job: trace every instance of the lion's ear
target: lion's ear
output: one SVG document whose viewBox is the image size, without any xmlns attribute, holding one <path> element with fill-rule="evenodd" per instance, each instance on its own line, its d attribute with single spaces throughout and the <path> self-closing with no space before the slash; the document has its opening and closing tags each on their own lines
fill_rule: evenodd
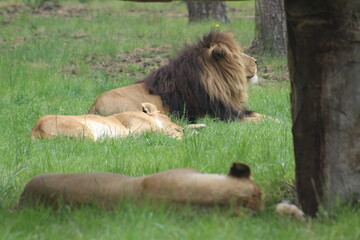
<svg viewBox="0 0 360 240">
<path fill-rule="evenodd" d="M 249 166 L 245 164 L 238 162 L 234 162 L 231 167 L 229 172 L 229 176 L 231 176 L 239 178 L 250 178 L 251 174 L 251 171 Z"/>
<path fill-rule="evenodd" d="M 159 112 L 157 108 L 154 104 L 148 103 L 142 103 L 141 106 L 142 104 L 143 112 L 144 112 L 148 114 L 150 113 Z"/>
<path fill-rule="evenodd" d="M 231 53 L 227 47 L 223 44 L 215 44 L 211 46 L 209 50 L 209 55 L 216 60 L 223 58 L 229 55 L 230 54 L 231 56 Z"/>
</svg>

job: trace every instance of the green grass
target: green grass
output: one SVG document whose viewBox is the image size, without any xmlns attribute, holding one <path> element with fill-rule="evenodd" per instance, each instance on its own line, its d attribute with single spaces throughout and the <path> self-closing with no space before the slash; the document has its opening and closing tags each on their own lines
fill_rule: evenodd
<svg viewBox="0 0 360 240">
<path fill-rule="evenodd" d="M 51 140 L 31 141 L 29 137 L 32 126 L 39 117 L 48 114 L 85 114 L 97 96 L 104 91 L 131 83 L 142 78 L 150 70 L 140 65 L 132 64 L 126 72 L 109 73 L 107 68 L 93 67 L 87 59 L 91 55 L 97 60 L 104 58 L 119 59 L 139 48 L 144 50 L 141 57 L 152 57 L 147 49 L 170 45 L 169 55 L 174 56 L 184 43 L 193 41 L 213 28 L 217 22 L 209 21 L 197 24 L 188 24 L 185 5 L 180 2 L 143 4 L 127 2 L 89 2 L 84 4 L 86 11 L 72 17 L 50 14 L 46 15 L 32 14 L 28 8 L 10 17 L 1 13 L 0 50 L 0 140 L 0 239 L 316 239 L 360 239 L 359 207 L 341 206 L 332 211 L 304 224 L 274 215 L 274 204 L 284 199 L 293 199 L 294 162 L 291 129 L 289 94 L 289 82 L 268 81 L 264 84 L 250 87 L 249 107 L 259 112 L 279 119 L 281 123 L 266 120 L 258 124 L 225 123 L 206 118 L 199 121 L 209 125 L 197 135 L 187 136 L 181 141 L 154 134 L 100 142 L 80 141 L 62 138 Z M 253 217 L 236 217 L 218 210 L 199 212 L 189 208 L 179 209 L 165 207 L 139 206 L 130 203 L 124 204 L 113 212 L 95 208 L 65 209 L 54 211 L 47 209 L 25 209 L 14 212 L 7 211 L 15 205 L 26 182 L 36 175 L 47 172 L 116 172 L 137 176 L 180 167 L 191 167 L 207 173 L 226 173 L 232 161 L 241 161 L 250 165 L 256 182 L 262 187 L 267 204 L 267 209 Z M 221 24 L 220 29 L 232 30 L 244 49 L 250 45 L 254 35 L 254 21 L 253 17 L 254 2 L 228 3 L 237 11 L 229 12 L 231 23 Z M 276 74 L 283 74 L 286 59 L 268 56 L 259 60 L 263 66 L 270 66 Z M 62 2 L 64 6 L 79 9 L 79 2 Z M 1 2 L 0 11 L 10 3 Z M 76 69 L 75 74 L 69 73 L 68 69 Z M 84 36 L 76 38 L 76 34 Z"/>
</svg>

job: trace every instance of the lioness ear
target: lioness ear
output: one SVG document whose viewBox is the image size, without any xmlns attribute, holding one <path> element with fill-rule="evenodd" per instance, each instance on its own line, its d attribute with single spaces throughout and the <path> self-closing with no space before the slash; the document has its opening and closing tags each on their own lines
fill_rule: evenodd
<svg viewBox="0 0 360 240">
<path fill-rule="evenodd" d="M 159 112 L 157 108 L 154 104 L 148 103 L 142 103 L 141 106 L 142 104 L 143 112 L 144 112 L 148 114 L 150 113 Z"/>
<path fill-rule="evenodd" d="M 245 164 L 238 162 L 234 162 L 231 167 L 229 172 L 229 176 L 231 176 L 239 178 L 249 178 L 251 174 L 251 171 L 249 166 Z"/>
</svg>

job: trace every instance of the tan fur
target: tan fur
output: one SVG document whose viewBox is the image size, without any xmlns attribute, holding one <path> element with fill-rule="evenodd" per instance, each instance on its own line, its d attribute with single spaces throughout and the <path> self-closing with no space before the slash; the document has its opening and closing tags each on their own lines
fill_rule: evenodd
<svg viewBox="0 0 360 240">
<path fill-rule="evenodd" d="M 72 205 L 91 204 L 110 208 L 124 200 L 140 202 L 144 200 L 150 200 L 155 202 L 184 203 L 200 206 L 219 206 L 228 207 L 232 206 L 236 209 L 243 207 L 253 210 L 258 210 L 263 208 L 262 195 L 260 188 L 253 182 L 250 173 L 250 168 L 243 164 L 235 162 L 229 175 L 208 174 L 204 174 L 192 169 L 175 169 L 146 176 L 140 177 L 131 177 L 119 174 L 111 173 L 56 174 L 46 174 L 40 175 L 34 178 L 27 183 L 20 198 L 18 206 L 29 206 L 33 207 L 41 204 L 47 206 L 57 207 L 59 202 Z"/>
<path fill-rule="evenodd" d="M 150 103 L 142 103 L 142 111 L 133 111 L 125 112 L 105 117 L 91 114 L 74 116 L 60 115 L 48 115 L 41 118 L 36 122 L 32 130 L 31 136 L 33 139 L 40 138 L 51 138 L 57 136 L 63 136 L 79 138 L 88 138 L 94 140 L 98 140 L 104 138 L 126 137 L 132 134 L 138 135 L 147 132 L 158 132 L 180 139 L 183 137 L 183 128 L 180 126 L 172 122 L 168 116 L 160 113 L 156 107 L 156 106 Z"/>
<path fill-rule="evenodd" d="M 161 97 L 158 95 L 154 95 L 150 94 L 145 88 L 143 83 L 138 83 L 132 85 L 115 89 L 102 93 L 95 101 L 88 113 L 91 114 L 98 114 L 106 116 L 128 111 L 142 111 L 141 103 L 148 102 L 154 104 L 161 113 L 165 114 L 169 114 L 169 109 L 165 108 L 162 103 Z"/>
<path fill-rule="evenodd" d="M 257 84 L 258 82 L 258 78 L 257 73 L 258 69 L 257 64 L 257 60 L 254 58 L 243 53 L 242 55 L 243 57 L 245 68 L 245 73 L 247 78 L 247 82 L 253 84 Z"/>
<path fill-rule="evenodd" d="M 223 57 L 219 58 L 203 57 L 199 58 L 202 62 L 205 68 L 205 69 L 200 80 L 207 93 L 209 94 L 211 100 L 218 98 L 224 102 L 228 103 L 237 109 L 243 109 L 248 98 L 247 91 L 247 77 L 251 77 L 254 76 L 253 71 L 254 61 L 248 55 L 244 54 L 242 50 L 234 38 L 232 33 L 228 32 L 224 32 L 220 39 L 214 39 L 214 44 L 209 48 L 208 53 L 210 57 L 216 52 Z"/>
<path fill-rule="evenodd" d="M 209 95 L 211 100 L 218 98 L 224 102 L 228 103 L 237 109 L 244 109 L 248 98 L 248 94 L 247 83 L 250 82 L 256 84 L 257 82 L 257 68 L 256 59 L 245 54 L 241 48 L 235 40 L 234 35 L 230 32 L 223 32 L 222 35 L 216 35 L 216 37 L 220 37 L 222 39 L 213 39 L 213 45 L 209 48 L 208 52 L 209 57 L 215 53 L 223 57 L 219 58 L 203 57 L 199 58 L 205 67 L 205 71 L 200 79 L 204 88 Z M 258 122 L 264 115 L 253 112 L 250 115 L 239 121 L 246 122 Z"/>
<path fill-rule="evenodd" d="M 282 202 L 282 203 L 277 204 L 276 208 L 276 212 L 282 215 L 287 215 L 297 220 L 304 222 L 305 220 L 305 216 L 304 212 L 300 210 L 297 206 L 286 202 Z"/>
</svg>

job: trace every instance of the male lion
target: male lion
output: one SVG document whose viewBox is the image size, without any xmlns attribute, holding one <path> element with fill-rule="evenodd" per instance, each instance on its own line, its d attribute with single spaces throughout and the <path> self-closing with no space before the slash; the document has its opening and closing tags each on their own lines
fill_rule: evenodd
<svg viewBox="0 0 360 240">
<path fill-rule="evenodd" d="M 32 130 L 31 136 L 33 139 L 38 138 L 52 138 L 56 136 L 63 136 L 79 138 L 88 138 L 95 141 L 101 139 L 108 138 L 125 137 L 131 135 L 139 135 L 145 132 L 158 132 L 180 139 L 183 137 L 183 128 L 171 121 L 169 117 L 159 112 L 155 105 L 148 103 L 142 103 L 142 111 L 133 111 L 120 113 L 105 117 L 91 114 L 71 116 L 69 115 L 47 115 L 39 119 L 35 124 Z M 203 127 L 201 124 L 191 124 L 190 128 Z"/>
<path fill-rule="evenodd" d="M 245 104 L 248 98 L 247 87 L 247 82 L 257 82 L 257 68 L 255 59 L 245 54 L 235 40 L 232 33 L 224 31 L 213 31 L 203 36 L 203 39 L 193 45 L 187 46 L 180 52 L 179 56 L 169 61 L 169 63 L 152 72 L 141 81 L 133 85 L 115 89 L 103 93 L 96 99 L 89 112 L 106 115 L 127 111 L 140 110 L 142 102 L 152 102 L 162 113 L 169 114 L 184 115 L 193 122 L 207 114 L 222 120 L 232 120 L 257 119 L 264 116 L 247 110 Z"/>
</svg>

